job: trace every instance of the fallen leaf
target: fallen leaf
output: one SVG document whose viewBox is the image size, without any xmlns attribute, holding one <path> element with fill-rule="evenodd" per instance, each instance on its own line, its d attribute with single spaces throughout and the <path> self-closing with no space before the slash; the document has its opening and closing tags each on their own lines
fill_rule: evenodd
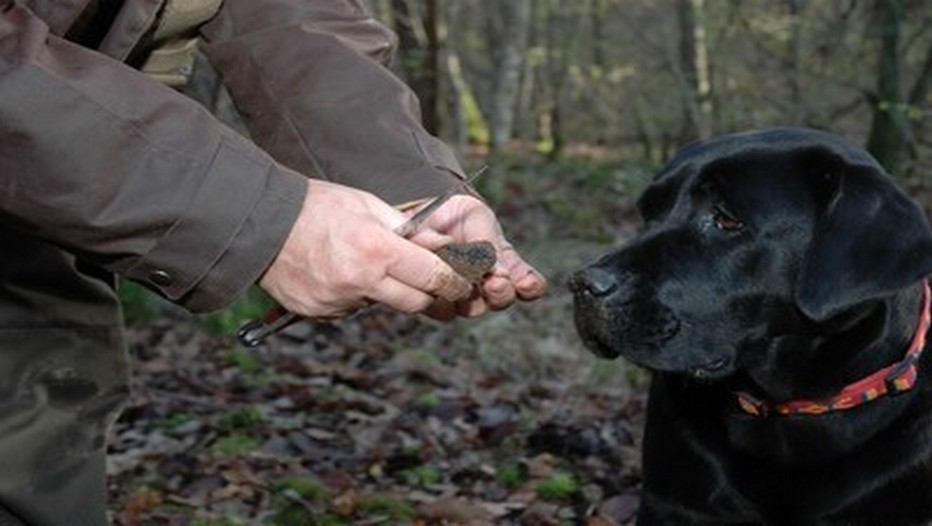
<svg viewBox="0 0 932 526">
<path fill-rule="evenodd" d="M 455 497 L 443 497 L 428 503 L 422 504 L 418 509 L 418 513 L 425 518 L 434 521 L 444 521 L 465 526 L 480 526 L 493 525 L 493 516 L 488 510 L 477 504 Z"/>
</svg>

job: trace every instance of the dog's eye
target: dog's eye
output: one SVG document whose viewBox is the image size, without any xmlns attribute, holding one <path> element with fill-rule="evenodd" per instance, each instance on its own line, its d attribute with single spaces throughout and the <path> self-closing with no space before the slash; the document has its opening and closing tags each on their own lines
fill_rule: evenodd
<svg viewBox="0 0 932 526">
<path fill-rule="evenodd" d="M 742 221 L 722 206 L 715 206 L 712 210 L 712 218 L 716 227 L 720 230 L 731 232 L 741 230 L 745 225 L 743 221 Z"/>
</svg>

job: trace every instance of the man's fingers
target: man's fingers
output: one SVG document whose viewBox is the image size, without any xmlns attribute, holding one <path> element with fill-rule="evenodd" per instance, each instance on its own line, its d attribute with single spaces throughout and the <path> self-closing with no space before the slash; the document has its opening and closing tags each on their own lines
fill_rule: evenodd
<svg viewBox="0 0 932 526">
<path fill-rule="evenodd" d="M 534 268 L 523 260 L 515 249 L 507 243 L 499 252 L 499 262 L 507 271 L 517 296 L 524 300 L 532 300 L 541 297 L 546 293 L 548 286 L 546 279 Z"/>
<path fill-rule="evenodd" d="M 463 301 L 457 302 L 456 309 L 458 315 L 467 318 L 473 318 L 481 316 L 489 311 L 489 305 L 481 295 L 477 295 L 475 296 Z"/>
<path fill-rule="evenodd" d="M 482 297 L 488 305 L 489 309 L 494 310 L 500 310 L 505 308 L 512 304 L 516 298 L 516 293 L 514 285 L 511 281 L 507 273 L 496 267 L 495 271 L 482 282 Z"/>
<path fill-rule="evenodd" d="M 410 313 L 417 313 L 429 308 L 436 301 L 435 297 L 414 288 L 391 277 L 387 277 L 381 282 L 370 298 L 371 300 L 388 306 L 403 312 Z"/>
<path fill-rule="evenodd" d="M 407 240 L 433 251 L 456 241 L 451 237 L 426 228 L 423 228 Z"/>
<path fill-rule="evenodd" d="M 402 283 L 427 294 L 452 302 L 465 298 L 469 295 L 473 287 L 469 281 L 458 274 L 435 254 L 419 246 L 399 238 L 397 246 L 397 255 L 388 267 L 388 274 Z"/>
</svg>

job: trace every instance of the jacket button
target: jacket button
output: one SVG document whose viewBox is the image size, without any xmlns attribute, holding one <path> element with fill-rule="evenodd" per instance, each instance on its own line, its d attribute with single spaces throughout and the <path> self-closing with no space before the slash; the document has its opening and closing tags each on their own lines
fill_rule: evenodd
<svg viewBox="0 0 932 526">
<path fill-rule="evenodd" d="M 149 280 L 154 284 L 162 287 L 166 287 L 172 284 L 173 280 L 170 274 L 163 270 L 154 270 L 149 275 Z"/>
</svg>

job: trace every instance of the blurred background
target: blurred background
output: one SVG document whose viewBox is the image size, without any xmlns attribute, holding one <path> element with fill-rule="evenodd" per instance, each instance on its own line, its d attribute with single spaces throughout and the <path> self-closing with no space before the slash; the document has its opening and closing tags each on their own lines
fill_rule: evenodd
<svg viewBox="0 0 932 526">
<path fill-rule="evenodd" d="M 917 0 L 715 0 L 456 0 L 381 0 L 374 2 L 377 14 L 399 34 L 398 72 L 419 92 L 427 126 L 461 147 L 483 145 L 492 152 L 526 147 L 555 158 L 589 148 L 621 149 L 617 154 L 659 163 L 683 143 L 717 134 L 762 126 L 797 125 L 829 129 L 863 142 L 893 173 L 906 176 L 919 170 L 930 143 L 927 106 L 932 72 L 932 4 Z"/>
</svg>

